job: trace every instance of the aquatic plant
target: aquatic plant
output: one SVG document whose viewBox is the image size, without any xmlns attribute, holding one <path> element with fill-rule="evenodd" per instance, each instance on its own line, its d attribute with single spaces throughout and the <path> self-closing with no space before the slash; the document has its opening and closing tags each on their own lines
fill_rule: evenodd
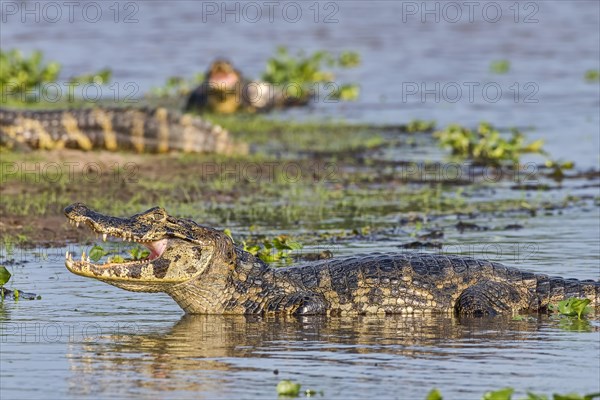
<svg viewBox="0 0 600 400">
<path fill-rule="evenodd" d="M 302 249 L 303 245 L 293 240 L 287 235 L 280 235 L 273 238 L 266 238 L 259 242 L 249 239 L 246 241 L 242 241 L 243 249 L 248 252 L 258 257 L 262 260 L 269 263 L 272 262 L 276 262 L 282 260 L 291 260 L 291 251 Z"/>
<path fill-rule="evenodd" d="M 515 390 L 509 386 L 498 390 L 485 392 L 481 400 L 512 400 L 512 397 Z M 553 400 L 592 400 L 596 398 L 600 398 L 600 393 L 593 393 L 584 395 L 580 395 L 576 393 L 560 394 L 554 393 L 551 398 Z M 525 397 L 518 400 L 550 400 L 550 397 L 542 394 L 538 394 L 531 392 L 527 392 Z M 438 389 L 432 389 L 424 400 L 443 400 L 443 397 Z"/>
<path fill-rule="evenodd" d="M 102 246 L 98 245 L 94 245 L 89 253 L 89 257 L 91 261 L 97 262 L 103 257 L 107 255 L 113 255 L 107 260 L 110 262 L 124 262 L 125 258 L 119 254 L 116 254 L 116 251 L 105 250 Z M 140 246 L 136 246 L 128 250 L 129 255 L 128 260 L 141 260 L 149 256 L 150 252 L 146 249 Z"/>
<path fill-rule="evenodd" d="M 426 132 L 434 130 L 436 126 L 436 121 L 434 120 L 426 121 L 428 120 L 412 119 L 406 126 L 406 131 L 410 133 L 419 132 Z"/>
<path fill-rule="evenodd" d="M 452 124 L 440 131 L 434 132 L 434 137 L 438 139 L 440 146 L 451 149 L 453 155 L 463 158 L 473 160 L 476 164 L 489 165 L 499 165 L 507 161 L 515 163 L 519 161 L 520 157 L 523 153 L 533 153 L 546 154 L 542 148 L 544 141 L 540 139 L 525 145 L 525 137 L 523 133 L 518 130 L 513 128 L 509 139 L 505 139 L 500 132 L 490 124 L 485 122 L 481 122 L 476 130 L 470 129 L 457 124 Z"/>
<path fill-rule="evenodd" d="M 278 395 L 282 396 L 286 396 L 295 397 L 299 395 L 301 384 L 293 382 L 289 380 L 282 380 L 278 383 L 276 388 Z"/>
<path fill-rule="evenodd" d="M 584 78 L 588 83 L 592 83 L 600 81 L 600 70 L 596 69 L 590 69 L 585 72 Z"/>
<path fill-rule="evenodd" d="M 5 51 L 0 50 L 0 87 L 2 91 L 2 101 L 9 100 L 18 103 L 25 103 L 39 100 L 42 92 L 52 90 L 52 85 L 42 89 L 42 85 L 53 83 L 60 85 L 57 81 L 62 68 L 60 63 L 53 61 L 44 63 L 42 51 L 33 51 L 29 57 L 24 56 L 20 50 L 14 49 Z M 87 84 L 91 83 L 102 85 L 109 83 L 112 74 L 111 70 L 106 68 L 94 73 L 86 74 L 73 77 L 67 81 L 66 85 L 72 87 L 79 84 Z"/>
<path fill-rule="evenodd" d="M 507 60 L 501 59 L 503 60 L 495 60 L 491 62 L 490 67 L 490 72 L 497 74 L 503 74 L 507 73 L 510 69 L 510 62 Z"/>
<path fill-rule="evenodd" d="M 349 51 L 341 53 L 337 58 L 328 51 L 317 51 L 308 55 L 301 51 L 294 56 L 289 53 L 287 47 L 279 47 L 275 55 L 267 60 L 266 70 L 260 78 L 266 82 L 279 85 L 293 85 L 294 87 L 286 94 L 290 96 L 297 96 L 302 100 L 311 96 L 316 84 L 325 82 L 329 99 L 354 100 L 359 96 L 359 87 L 355 84 L 346 84 L 331 86 L 335 79 L 335 73 L 324 70 L 324 67 L 337 68 L 352 68 L 360 64 L 360 57 L 358 53 Z M 295 90 L 301 88 L 300 93 Z"/>
<path fill-rule="evenodd" d="M 588 313 L 592 311 L 587 305 L 592 301 L 589 299 L 570 298 L 563 300 L 559 301 L 558 304 L 553 304 L 549 305 L 549 309 L 562 315 L 572 317 L 577 316 L 578 320 L 582 320 L 582 318 Z"/>
<path fill-rule="evenodd" d="M 10 280 L 11 276 L 10 272 L 6 269 L 6 267 L 0 265 L 0 286 L 2 286 L 8 282 Z"/>
</svg>

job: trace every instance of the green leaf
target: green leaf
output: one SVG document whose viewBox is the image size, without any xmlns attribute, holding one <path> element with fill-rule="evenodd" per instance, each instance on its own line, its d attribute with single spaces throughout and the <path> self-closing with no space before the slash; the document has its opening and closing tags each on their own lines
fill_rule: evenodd
<svg viewBox="0 0 600 400">
<path fill-rule="evenodd" d="M 1 286 L 5 284 L 10 280 L 11 276 L 10 272 L 3 266 L 0 266 L 0 286 Z"/>
<path fill-rule="evenodd" d="M 428 394 L 425 400 L 443 400 L 443 398 L 440 391 L 438 389 L 434 388 Z"/>
<path fill-rule="evenodd" d="M 596 392 L 598 393 L 593 393 L 584 395 L 584 400 L 592 400 L 596 398 L 600 398 L 600 392 Z"/>
<path fill-rule="evenodd" d="M 96 262 L 99 260 L 108 253 L 100 246 L 98 245 L 94 245 L 96 246 L 93 246 L 89 253 L 89 256 L 92 261 Z"/>
<path fill-rule="evenodd" d="M 510 62 L 507 60 L 494 60 L 490 65 L 490 71 L 493 73 L 499 74 L 503 74 L 508 72 L 510 68 Z"/>
<path fill-rule="evenodd" d="M 13 296 L 16 301 L 18 301 L 20 295 L 19 290 L 15 289 L 13 292 Z"/>
<path fill-rule="evenodd" d="M 150 254 L 149 250 L 145 248 L 140 247 L 136 247 L 131 249 L 130 250 L 129 252 L 132 257 L 132 259 L 136 260 L 140 260 L 145 258 L 149 256 Z"/>
<path fill-rule="evenodd" d="M 294 396 L 294 397 L 298 396 L 298 395 L 300 391 L 301 385 L 297 383 L 295 383 L 289 380 L 283 380 L 278 383 L 276 388 L 278 395 L 283 396 Z"/>
<path fill-rule="evenodd" d="M 591 310 L 586 306 L 592 301 L 589 299 L 570 298 L 565 300 L 559 301 L 558 306 L 554 306 L 550 309 L 554 310 L 558 309 L 559 313 L 566 316 L 577 316 L 579 320 L 587 313 Z"/>
<path fill-rule="evenodd" d="M 486 392 L 483 396 L 482 400 L 511 400 L 514 389 L 510 387 L 509 387 L 494 391 Z"/>
<path fill-rule="evenodd" d="M 109 262 L 114 263 L 121 263 L 125 262 L 125 260 L 122 256 L 118 255 L 113 255 L 109 260 Z"/>
<path fill-rule="evenodd" d="M 553 394 L 553 400 L 584 400 L 584 397 L 576 393 L 570 393 L 566 394 Z"/>
<path fill-rule="evenodd" d="M 592 70 L 587 70 L 584 77 L 585 77 L 585 80 L 589 83 L 591 83 L 600 81 L 600 70 L 596 69 L 594 70 L 590 69 Z"/>
</svg>

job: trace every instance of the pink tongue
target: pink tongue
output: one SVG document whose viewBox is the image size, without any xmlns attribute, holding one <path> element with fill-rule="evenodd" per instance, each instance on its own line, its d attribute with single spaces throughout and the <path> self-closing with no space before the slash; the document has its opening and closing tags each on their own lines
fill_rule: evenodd
<svg viewBox="0 0 600 400">
<path fill-rule="evenodd" d="M 165 249 L 167 244 L 167 239 L 161 239 L 161 240 L 149 243 L 144 243 L 144 244 L 150 251 L 151 252 L 148 258 L 151 259 L 149 260 L 155 259 L 161 256 Z"/>
</svg>

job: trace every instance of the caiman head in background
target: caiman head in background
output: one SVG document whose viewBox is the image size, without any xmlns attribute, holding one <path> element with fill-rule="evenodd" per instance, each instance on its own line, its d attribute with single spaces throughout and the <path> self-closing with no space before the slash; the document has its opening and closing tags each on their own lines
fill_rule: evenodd
<svg viewBox="0 0 600 400">
<path fill-rule="evenodd" d="M 242 105 L 242 98 L 241 94 L 243 85 L 241 73 L 233 67 L 233 66 L 228 60 L 216 60 L 210 67 L 206 74 L 205 80 L 202 84 L 207 92 L 207 106 L 210 111 L 220 113 L 227 114 L 236 112 Z"/>
</svg>

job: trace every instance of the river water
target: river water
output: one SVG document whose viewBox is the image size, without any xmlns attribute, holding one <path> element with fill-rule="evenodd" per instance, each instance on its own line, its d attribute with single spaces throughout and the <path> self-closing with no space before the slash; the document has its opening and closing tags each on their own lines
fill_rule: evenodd
<svg viewBox="0 0 600 400">
<path fill-rule="evenodd" d="M 339 118 L 359 122 L 394 124 L 417 118 L 472 125 L 483 119 L 499 126 L 528 128 L 528 137 L 546 139 L 546 149 L 556 158 L 575 161 L 578 169 L 598 168 L 600 148 L 600 86 L 584 81 L 585 70 L 600 68 L 600 3 L 596 2 L 459 2 L 280 2 L 277 7 L 265 3 L 169 1 L 123 2 L 75 2 L 71 9 L 61 2 L 2 2 L 1 49 L 43 50 L 46 58 L 62 62 L 65 77 L 110 66 L 119 99 L 139 96 L 172 75 L 189 76 L 204 69 L 216 57 L 227 56 L 249 76 L 257 76 L 278 44 L 305 50 L 358 51 L 363 59 L 360 67 L 337 74 L 340 82 L 360 82 L 361 98 L 355 103 L 328 103 L 323 97 L 312 108 L 288 111 L 281 118 Z M 0 307 L 0 398 L 15 398 L 276 398 L 275 386 L 280 379 L 293 379 L 329 398 L 381 398 L 422 399 L 432 387 L 439 387 L 448 399 L 477 399 L 486 391 L 512 385 L 520 392 L 591 392 L 600 390 L 600 323 L 574 324 L 557 318 L 470 320 L 447 318 L 387 318 L 272 320 L 184 315 L 167 296 L 128 293 L 69 273 L 61 262 L 65 249 L 15 250 L 13 257 L 28 263 L 9 266 L 13 276 L 12 285 L 42 294 L 42 301 L 4 302 Z M 533 270 L 572 277 L 599 279 L 600 213 L 595 204 L 521 221 L 525 228 L 517 231 L 452 233 L 446 240 L 462 245 L 460 252 L 491 255 L 480 243 L 491 243 L 504 251 L 493 258 L 511 265 L 524 265 Z M 348 243 L 340 247 L 335 255 L 382 250 L 397 250 L 396 242 Z M 491 61 L 510 60 L 507 74 L 490 73 Z M 582 193 L 598 197 L 597 179 Z M 572 190 L 568 187 L 546 194 L 560 199 Z M 515 243 L 534 243 L 536 251 L 515 249 Z M 492 221 L 496 225 L 515 223 L 515 218 Z"/>
</svg>

